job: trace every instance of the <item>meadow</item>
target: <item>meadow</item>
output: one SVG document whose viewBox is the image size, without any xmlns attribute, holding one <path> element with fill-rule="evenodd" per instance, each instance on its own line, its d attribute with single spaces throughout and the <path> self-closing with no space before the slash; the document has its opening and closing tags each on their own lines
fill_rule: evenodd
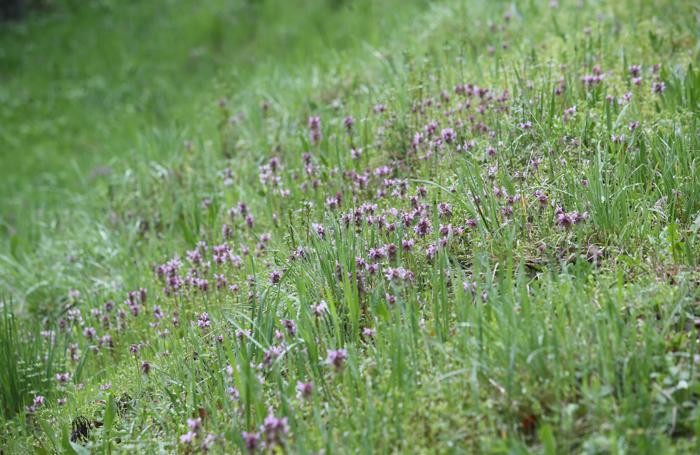
<svg viewBox="0 0 700 455">
<path fill-rule="evenodd" d="M 0 453 L 544 453 L 700 453 L 700 142 L 698 116 L 700 108 L 700 6 L 691 0 L 304 0 L 203 0 L 97 1 L 47 0 L 23 19 L 0 24 Z"/>
</svg>

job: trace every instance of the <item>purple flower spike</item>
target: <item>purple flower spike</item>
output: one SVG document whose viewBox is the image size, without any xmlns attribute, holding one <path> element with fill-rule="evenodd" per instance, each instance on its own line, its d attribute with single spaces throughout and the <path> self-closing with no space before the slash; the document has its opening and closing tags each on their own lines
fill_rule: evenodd
<svg viewBox="0 0 700 455">
<path fill-rule="evenodd" d="M 252 453 L 260 448 L 260 433 L 254 432 L 242 432 L 242 435 L 246 449 Z"/>
<path fill-rule="evenodd" d="M 336 350 L 328 350 L 327 355 L 326 363 L 334 367 L 336 371 L 341 371 L 343 368 L 348 357 L 347 350 L 345 349 L 338 349 Z"/>
<path fill-rule="evenodd" d="M 270 408 L 268 415 L 265 419 L 261 428 L 262 433 L 265 441 L 265 447 L 271 449 L 277 446 L 283 446 L 285 437 L 289 432 L 288 420 L 286 417 L 280 418 L 276 417 Z"/>
<path fill-rule="evenodd" d="M 298 381 L 296 387 L 297 393 L 297 397 L 302 400 L 306 400 L 306 399 L 310 398 L 313 392 L 313 382 L 304 382 Z"/>
<path fill-rule="evenodd" d="M 278 284 L 281 280 L 282 276 L 282 272 L 278 270 L 273 270 L 270 274 L 270 283 L 273 284 Z"/>
</svg>

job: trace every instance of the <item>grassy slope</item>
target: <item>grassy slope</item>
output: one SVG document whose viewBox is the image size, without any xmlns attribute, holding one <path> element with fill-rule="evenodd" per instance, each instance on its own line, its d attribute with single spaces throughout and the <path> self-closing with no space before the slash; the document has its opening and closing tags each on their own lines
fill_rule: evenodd
<svg viewBox="0 0 700 455">
<path fill-rule="evenodd" d="M 276 84 L 302 93 L 301 85 L 318 84 L 318 71 L 337 70 L 349 54 L 357 56 L 391 36 L 393 28 L 421 6 L 422 1 L 410 2 L 399 10 L 390 3 L 357 3 L 354 9 L 338 7 L 339 2 L 311 2 L 302 9 L 284 2 L 185 2 L 172 0 L 147 4 L 102 2 L 93 8 L 78 8 L 79 15 L 65 7 L 46 17 L 7 28 L 2 37 L 3 67 L 0 97 L 9 101 L 0 108 L 0 149 L 3 175 L 0 185 L 0 223 L 3 227 L 0 284 L 5 292 L 41 311 L 53 308 L 55 298 L 74 287 L 83 288 L 97 284 L 112 287 L 124 280 L 106 283 L 107 278 L 130 272 L 121 266 L 132 253 L 134 231 L 139 223 L 135 210 L 149 210 L 149 200 L 141 207 L 126 207 L 143 196 L 154 175 L 181 159 L 184 142 L 217 140 L 218 112 L 212 109 L 221 97 L 234 96 L 242 105 L 255 107 L 266 93 L 274 93 Z M 364 62 L 361 69 L 368 72 L 372 62 Z"/>
<path fill-rule="evenodd" d="M 14 235 L 7 238 L 1 278 L 8 293 L 36 314 L 53 315 L 65 309 L 67 289 L 79 289 L 83 322 L 56 336 L 59 347 L 77 342 L 85 362 L 59 358 L 53 369 L 70 372 L 85 387 L 39 385 L 51 403 L 34 417 L 7 421 L 8 447 L 50 446 L 76 415 L 108 421 L 111 396 L 124 404 L 112 428 L 92 431 L 90 445 L 101 447 L 174 450 L 190 416 L 205 415 L 203 433 L 217 434 L 220 451 L 242 445 L 241 432 L 259 426 L 269 410 L 289 418 L 288 444 L 296 451 L 402 450 L 545 450 L 602 452 L 691 450 L 700 432 L 696 339 L 699 186 L 696 118 L 700 82 L 688 64 L 697 59 L 697 13 L 690 2 L 623 1 L 550 9 L 536 1 L 519 4 L 439 2 L 422 15 L 406 8 L 402 18 L 378 11 L 362 14 L 342 9 L 329 16 L 325 6 L 308 16 L 273 3 L 254 11 L 257 26 L 237 35 L 222 26 L 219 56 L 207 59 L 201 74 L 182 76 L 177 69 L 190 54 L 184 44 L 162 67 L 153 57 L 168 39 L 156 31 L 152 54 L 142 55 L 148 76 L 162 74 L 162 106 L 140 101 L 130 75 L 120 80 L 130 91 L 102 132 L 77 134 L 83 122 L 101 118 L 102 103 L 67 116 L 64 138 L 60 150 L 75 160 L 78 173 L 45 151 L 46 130 L 14 111 L 3 111 L 10 122 L 35 128 L 25 136 L 2 133 L 64 171 L 44 186 L 56 201 L 29 190 L 39 169 L 36 162 L 13 154 L 15 168 L 5 222 Z M 219 245 L 223 222 L 235 227 L 230 247 L 244 258 L 240 269 L 213 267 L 209 292 L 188 291 L 176 298 L 163 296 L 152 266 L 194 248 L 197 240 Z M 433 233 L 420 239 L 409 226 L 391 233 L 363 222 L 345 229 L 340 214 L 368 202 L 407 211 L 418 186 L 427 188 L 425 216 L 432 222 Z M 381 262 L 383 269 L 401 266 L 416 272 L 415 282 L 404 286 L 367 273 L 358 289 L 356 255 L 368 259 L 369 249 L 413 237 L 415 250 Z M 477 113 L 478 95 L 467 110 L 494 135 L 475 133 L 465 112 L 444 113 L 464 101 L 452 88 L 465 81 L 509 95 L 504 113 L 491 101 L 484 115 Z M 126 290 L 147 287 L 150 301 L 122 328 L 113 314 L 107 330 L 89 310 L 112 298 L 123 310 Z M 476 140 L 472 153 L 459 153 L 453 143 L 431 153 L 424 144 L 412 153 L 409 140 L 431 120 L 456 130 L 459 141 Z M 406 183 L 407 196 L 376 197 L 383 180 L 371 177 L 365 189 L 340 176 L 343 171 L 373 169 L 386 164 Z M 535 189 L 570 210 L 588 211 L 590 219 L 570 229 L 557 228 L 553 206 L 538 208 Z M 472 217 L 478 227 L 456 236 L 430 260 L 424 251 L 439 240 L 440 223 L 462 227 Z M 112 336 L 115 348 L 92 351 L 82 330 L 91 326 Z M 346 368 L 338 373 L 323 363 L 327 350 L 342 347 L 350 352 Z M 258 169 L 276 155 L 281 160 L 278 183 L 260 184 Z M 324 137 L 319 145 L 308 144 L 307 116 L 321 115 Z M 597 64 L 607 73 L 603 83 L 587 91 L 579 80 Z M 253 230 L 226 211 L 244 201 L 256 219 Z M 95 180 L 74 178 L 106 159 L 115 171 Z M 296 382 L 312 380 L 317 391 L 306 404 L 295 397 Z M 215 290 L 215 271 L 241 287 L 238 293 Z M 644 66 L 642 88 L 633 87 L 626 68 L 635 63 Z M 283 317 L 296 320 L 297 334 L 276 340 Z M 93 161 L 73 145 L 105 142 Z M 493 186 L 526 196 L 511 203 L 494 195 Z M 326 199 L 339 191 L 344 195 L 342 210 L 324 208 Z M 323 298 L 331 308 L 317 321 L 310 309 Z M 208 13 L 199 33 L 208 33 L 222 16 Z M 453 218 L 441 221 L 435 205 L 449 202 Z M 129 103 L 143 107 L 132 126 L 113 129 L 134 115 Z M 268 366 L 263 352 L 281 348 L 285 354 Z M 620 96 L 633 92 L 631 103 L 606 102 L 606 95 Z M 167 316 L 153 329 L 153 305 L 158 305 Z M 650 93 L 655 77 L 667 84 L 662 96 Z M 111 81 L 100 90 L 86 91 L 96 97 L 113 95 Z M 205 332 L 196 327 L 205 310 L 213 323 Z M 341 125 L 346 114 L 356 119 L 351 136 Z M 271 270 L 284 271 L 281 283 L 269 284 Z M 327 236 L 319 240 L 311 223 L 323 223 Z M 306 250 L 306 259 L 288 259 L 299 245 Z M 304 169 L 301 153 L 309 151 L 313 172 Z M 236 339 L 238 328 L 253 329 L 250 338 Z M 362 147 L 361 160 L 351 160 L 349 148 Z M 575 105 L 578 113 L 564 122 L 563 111 Z M 229 385 L 241 392 L 238 401 L 228 399 Z M 25 79 L 10 76 L 10 84 L 31 87 Z M 128 353 L 131 344 L 141 345 L 138 360 Z M 562 78 L 567 88 L 561 96 L 553 95 Z M 69 404 L 56 408 L 54 399 L 66 395 Z M 375 103 L 386 103 L 386 113 L 373 113 Z M 144 360 L 152 366 L 147 376 L 138 369 Z M 201 89 L 211 78 L 216 65 L 218 82 Z M 223 109 L 213 105 L 218 96 L 228 99 Z M 497 150 L 495 159 L 483 153 L 490 144 Z M 375 330 L 374 338 L 361 335 L 363 326 Z M 272 239 L 260 249 L 261 235 L 268 232 Z M 649 71 L 654 62 L 662 64 L 658 76 Z M 190 87 L 179 97 L 177 80 Z M 169 324 L 177 310 L 180 326 Z M 184 42 L 201 43 L 196 33 Z M 624 143 L 610 141 L 624 132 Z M 633 133 L 626 125 L 641 122 Z"/>
</svg>

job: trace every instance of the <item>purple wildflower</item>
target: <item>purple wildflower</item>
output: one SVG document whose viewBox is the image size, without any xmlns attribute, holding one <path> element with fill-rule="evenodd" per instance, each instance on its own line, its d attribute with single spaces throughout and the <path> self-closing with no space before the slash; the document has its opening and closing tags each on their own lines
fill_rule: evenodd
<svg viewBox="0 0 700 455">
<path fill-rule="evenodd" d="M 76 362 L 78 360 L 79 356 L 79 352 L 78 345 L 73 343 L 72 343 L 68 345 L 69 355 L 72 362 Z"/>
<path fill-rule="evenodd" d="M 285 328 L 290 336 L 293 337 L 295 336 L 297 332 L 297 328 L 295 322 L 292 320 L 286 319 L 282 319 L 281 323 Z"/>
<path fill-rule="evenodd" d="M 431 261 L 434 259 L 438 251 L 438 248 L 436 244 L 430 244 L 426 249 L 426 258 Z"/>
<path fill-rule="evenodd" d="M 327 356 L 326 363 L 334 367 L 336 371 L 342 370 L 348 357 L 347 350 L 345 349 L 339 349 L 335 350 L 327 350 Z"/>
<path fill-rule="evenodd" d="M 201 450 L 205 452 L 209 451 L 216 441 L 216 435 L 209 433 L 204 439 L 201 444 Z"/>
<path fill-rule="evenodd" d="M 452 215 L 452 209 L 450 204 L 446 203 L 439 203 L 438 206 L 438 212 L 440 217 L 443 218 L 450 218 Z"/>
<path fill-rule="evenodd" d="M 313 382 L 303 382 L 299 381 L 296 386 L 297 396 L 301 401 L 307 399 L 312 396 L 313 390 Z"/>
<path fill-rule="evenodd" d="M 284 350 L 284 346 L 272 346 L 263 352 L 263 362 L 262 362 L 264 366 L 271 366 L 273 362 L 283 354 Z"/>
<path fill-rule="evenodd" d="M 664 82 L 660 81 L 658 82 L 654 82 L 652 85 L 652 92 L 655 94 L 660 94 L 662 93 L 666 90 L 666 86 Z"/>
<path fill-rule="evenodd" d="M 186 444 L 186 445 L 190 444 L 195 440 L 197 436 L 196 433 L 192 432 L 193 431 L 188 431 L 188 432 L 182 435 L 181 435 L 179 439 L 181 444 Z"/>
<path fill-rule="evenodd" d="M 570 227 L 574 224 L 579 222 L 583 220 L 582 214 L 581 216 L 576 211 L 569 213 L 565 212 L 561 207 L 557 207 L 555 214 L 555 222 L 558 226 L 566 229 Z"/>
<path fill-rule="evenodd" d="M 344 126 L 348 132 L 352 131 L 353 126 L 355 122 L 353 117 L 351 116 L 346 116 L 343 122 Z"/>
<path fill-rule="evenodd" d="M 325 229 L 323 225 L 315 223 L 312 223 L 312 227 L 319 237 L 323 239 L 324 237 L 325 239 Z"/>
<path fill-rule="evenodd" d="M 446 225 L 440 224 L 439 228 L 439 232 L 440 236 L 444 238 L 449 236 L 452 231 L 452 225 L 450 224 Z"/>
<path fill-rule="evenodd" d="M 321 122 L 320 117 L 316 116 L 311 116 L 308 120 L 309 133 L 309 137 L 312 144 L 318 144 L 322 138 L 321 131 Z"/>
<path fill-rule="evenodd" d="M 421 237 L 424 237 L 429 234 L 432 230 L 432 226 L 430 220 L 427 218 L 421 218 L 417 224 L 414 228 L 415 233 Z"/>
<path fill-rule="evenodd" d="M 457 136 L 452 128 L 446 128 L 441 130 L 441 136 L 444 142 L 448 144 L 453 142 Z"/>
<path fill-rule="evenodd" d="M 188 428 L 192 431 L 196 431 L 201 428 L 201 424 L 202 422 L 201 418 L 190 419 L 188 417 L 187 421 L 187 424 Z"/>
<path fill-rule="evenodd" d="M 271 449 L 277 446 L 283 446 L 285 437 L 289 432 L 288 420 L 286 417 L 280 418 L 274 416 L 271 408 L 268 415 L 264 420 L 261 429 L 265 442 L 265 447 Z"/>
<path fill-rule="evenodd" d="M 282 272 L 278 270 L 273 270 L 270 274 L 269 279 L 271 284 L 278 284 L 281 280 L 282 276 Z"/>
<path fill-rule="evenodd" d="M 198 326 L 204 331 L 210 327 L 211 323 L 209 316 L 207 312 L 202 312 L 198 317 Z"/>
<path fill-rule="evenodd" d="M 248 451 L 252 453 L 259 449 L 260 445 L 260 440 L 261 438 L 260 433 L 254 432 L 242 432 L 242 437 L 244 441 L 245 446 Z"/>
<path fill-rule="evenodd" d="M 539 190 L 535 190 L 534 194 L 538 201 L 541 206 L 544 207 L 547 205 L 548 201 L 548 196 L 543 192 Z"/>
<path fill-rule="evenodd" d="M 326 312 L 328 311 L 328 307 L 326 301 L 322 300 L 316 305 L 312 305 L 312 310 L 316 317 L 320 317 L 321 316 Z"/>
<path fill-rule="evenodd" d="M 96 335 L 96 330 L 92 327 L 88 327 L 83 330 L 83 335 L 89 340 L 93 340 Z"/>
<path fill-rule="evenodd" d="M 245 217 L 245 222 L 248 227 L 248 228 L 252 228 L 254 225 L 254 217 L 250 214 Z"/>
</svg>

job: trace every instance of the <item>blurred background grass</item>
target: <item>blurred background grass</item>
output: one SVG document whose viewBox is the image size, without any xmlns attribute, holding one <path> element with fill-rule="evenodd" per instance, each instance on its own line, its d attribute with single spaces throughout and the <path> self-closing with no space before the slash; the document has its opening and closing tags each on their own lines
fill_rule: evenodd
<svg viewBox="0 0 700 455">
<path fill-rule="evenodd" d="M 322 66 L 328 54 L 369 43 L 379 43 L 400 20 L 425 5 L 426 1 L 345 1 L 341 0 L 289 1 L 162 0 L 140 1 L 105 0 L 86 2 L 58 0 L 46 2 L 19 21 L 0 23 L 0 211 L 6 232 L 13 236 L 28 214 L 66 205 L 71 195 L 92 191 L 102 183 L 100 177 L 119 168 L 119 162 L 138 153 L 139 137 L 175 130 L 180 132 L 208 127 L 198 119 L 203 107 L 222 96 L 234 97 L 265 83 L 267 63 L 274 62 L 275 71 L 292 73 L 305 66 Z"/>
</svg>

